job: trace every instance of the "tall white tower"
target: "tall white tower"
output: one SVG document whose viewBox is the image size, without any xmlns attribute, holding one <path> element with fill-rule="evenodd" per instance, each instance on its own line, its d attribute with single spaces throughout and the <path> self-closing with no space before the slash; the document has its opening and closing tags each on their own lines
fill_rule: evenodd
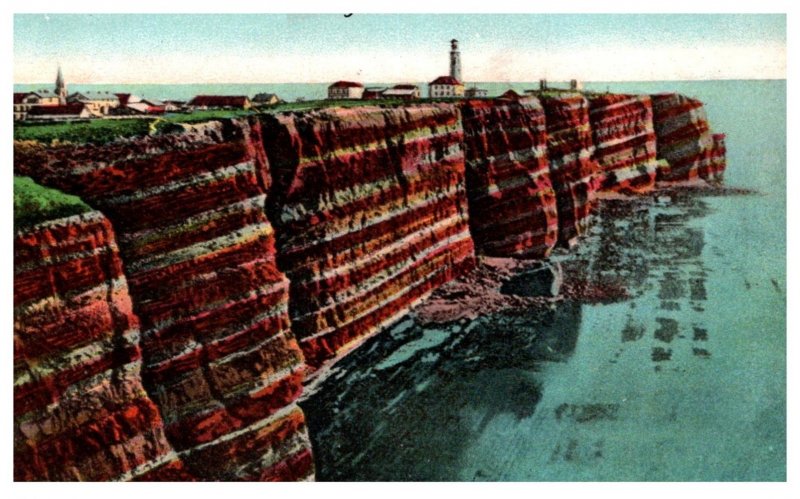
<svg viewBox="0 0 800 499">
<path fill-rule="evenodd" d="M 461 74 L 461 70 L 460 53 L 458 49 L 458 41 L 455 39 L 451 39 L 450 64 L 450 76 L 454 78 L 460 82 L 462 82 Z"/>
</svg>

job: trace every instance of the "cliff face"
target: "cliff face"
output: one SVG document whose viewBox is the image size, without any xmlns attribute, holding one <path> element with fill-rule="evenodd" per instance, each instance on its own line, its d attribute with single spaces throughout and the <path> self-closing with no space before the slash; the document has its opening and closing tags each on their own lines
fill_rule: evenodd
<svg viewBox="0 0 800 499">
<path fill-rule="evenodd" d="M 98 211 L 45 222 L 17 232 L 14 241 L 14 480 L 62 480 L 191 479 L 165 436 L 163 422 L 158 410 L 145 392 L 140 377 L 141 358 L 139 321 L 133 312 L 115 241 L 109 222 Z"/>
<path fill-rule="evenodd" d="M 478 252 L 493 256 L 540 258 L 548 256 L 558 239 L 558 216 L 555 193 L 551 182 L 547 149 L 547 136 L 544 110 L 537 99 L 532 97 L 519 100 L 466 100 L 461 108 L 465 147 L 467 191 L 469 197 L 470 229 Z"/>
<path fill-rule="evenodd" d="M 681 96 L 653 96 L 653 113 L 647 96 L 593 96 L 591 106 L 583 95 L 572 93 L 531 98 L 390 107 L 333 108 L 299 114 L 269 115 L 186 126 L 182 133 L 113 142 L 102 146 L 15 142 L 15 172 L 78 196 L 100 212 L 42 224 L 17 236 L 15 247 L 15 475 L 19 480 L 58 479 L 300 480 L 314 478 L 313 462 L 304 416 L 296 402 L 307 374 L 331 363 L 398 318 L 431 291 L 474 265 L 473 236 L 483 254 L 532 258 L 546 257 L 557 240 L 570 246 L 586 231 L 599 187 L 637 193 L 651 188 L 655 179 L 720 181 L 725 167 L 725 135 L 711 135 L 700 103 Z M 672 167 L 656 168 L 656 147 Z"/>
<path fill-rule="evenodd" d="M 563 94 L 558 96 L 542 96 L 541 101 L 545 110 L 548 136 L 548 151 L 551 177 L 556 193 L 559 221 L 559 241 L 570 246 L 587 230 L 600 181 L 599 166 L 594 158 L 594 147 L 589 117 L 589 102 L 580 94 Z"/>
<path fill-rule="evenodd" d="M 590 117 L 596 157 L 602 172 L 601 189 L 633 193 L 644 193 L 654 188 L 657 174 L 657 164 L 656 137 L 653 125 L 653 113 L 651 98 L 645 95 L 606 94 L 589 96 Z"/>
<path fill-rule="evenodd" d="M 672 181 L 686 181 L 700 179 L 712 182 L 721 182 L 725 166 L 725 155 L 724 136 L 716 138 L 712 135 L 702 102 L 677 94 L 652 95 L 654 114 L 654 124 L 657 137 L 658 157 L 669 161 L 669 168 L 659 169 L 659 180 Z"/>
<path fill-rule="evenodd" d="M 303 414 L 294 402 L 300 393 L 304 369 L 301 352 L 291 332 L 287 310 L 288 282 L 276 268 L 273 231 L 263 209 L 270 178 L 261 144 L 259 122 L 235 122 L 214 122 L 190 129 L 188 133 L 133 142 L 118 142 L 102 147 L 78 146 L 15 148 L 15 169 L 44 183 L 81 196 L 90 204 L 106 213 L 115 227 L 134 305 L 142 324 L 141 341 L 145 387 L 162 413 L 168 439 L 192 473 L 200 479 L 300 479 L 314 474 Z"/>
<path fill-rule="evenodd" d="M 450 105 L 429 105 L 390 109 L 367 107 L 352 109 L 329 109 L 303 114 L 265 117 L 265 146 L 275 182 L 269 197 L 271 219 L 276 227 L 279 265 L 291 282 L 290 309 L 293 327 L 309 364 L 315 367 L 344 354 L 408 310 L 410 306 L 443 282 L 448 281 L 473 264 L 474 250 L 468 227 L 461 126 L 457 109 Z"/>
</svg>

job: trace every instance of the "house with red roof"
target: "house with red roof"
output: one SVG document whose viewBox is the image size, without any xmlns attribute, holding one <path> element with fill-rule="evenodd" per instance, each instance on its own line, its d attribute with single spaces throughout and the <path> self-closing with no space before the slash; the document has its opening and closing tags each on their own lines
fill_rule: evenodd
<svg viewBox="0 0 800 499">
<path fill-rule="evenodd" d="M 248 109 L 252 106 L 249 97 L 245 96 L 207 95 L 198 95 L 191 100 L 188 104 L 189 108 L 201 110 L 210 109 Z"/>
<path fill-rule="evenodd" d="M 27 113 L 27 119 L 33 121 L 62 121 L 91 118 L 93 114 L 85 103 L 79 102 L 71 103 L 60 105 L 35 106 L 29 109 Z"/>
<path fill-rule="evenodd" d="M 364 87 L 361 83 L 349 81 L 336 81 L 328 87 L 328 99 L 361 99 L 364 93 Z"/>
<path fill-rule="evenodd" d="M 156 100 L 143 98 L 127 93 L 119 93 L 115 94 L 118 98 L 120 103 L 118 114 L 128 115 L 133 114 L 164 114 L 166 111 L 166 104 Z"/>
<path fill-rule="evenodd" d="M 465 92 L 463 83 L 452 76 L 441 76 L 429 83 L 429 98 L 454 97 L 463 97 Z"/>
<path fill-rule="evenodd" d="M 362 100 L 374 100 L 381 99 L 384 92 L 388 89 L 385 87 L 366 87 L 362 95 Z"/>
</svg>

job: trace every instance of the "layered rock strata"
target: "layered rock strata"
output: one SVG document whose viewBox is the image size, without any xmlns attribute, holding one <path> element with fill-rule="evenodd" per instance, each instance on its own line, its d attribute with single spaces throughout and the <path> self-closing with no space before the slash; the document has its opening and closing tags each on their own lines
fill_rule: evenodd
<svg viewBox="0 0 800 499">
<path fill-rule="evenodd" d="M 15 169 L 44 183 L 78 195 L 107 215 L 115 227 L 136 312 L 141 319 L 144 384 L 162 414 L 168 439 L 193 474 L 200 479 L 227 480 L 305 479 L 313 476 L 313 464 L 303 413 L 296 405 L 305 371 L 302 354 L 291 331 L 287 305 L 288 281 L 276 267 L 273 229 L 263 210 L 270 179 L 258 121 L 223 121 L 188 128 L 185 133 L 133 141 L 119 141 L 105 146 L 15 147 Z M 75 331 L 68 324 L 64 332 Z"/>
<path fill-rule="evenodd" d="M 612 190 L 638 193 L 652 188 L 654 170 L 659 180 L 721 180 L 725 167 L 725 135 L 710 133 L 701 103 L 678 95 L 653 96 L 651 117 L 646 96 L 592 96 L 591 107 L 582 94 L 550 92 L 536 98 L 510 98 L 388 108 L 366 107 L 217 121 L 186 127 L 180 133 L 91 145 L 15 143 L 15 171 L 79 196 L 101 212 L 43 224 L 17 237 L 15 295 L 15 477 L 20 480 L 198 479 L 203 480 L 294 480 L 314 478 L 313 462 L 303 413 L 295 403 L 308 373 L 327 366 L 406 313 L 415 303 L 474 264 L 473 235 L 484 255 L 544 258 L 557 240 L 570 246 L 586 231 L 599 185 Z M 112 239 L 109 219 L 115 230 L 124 274 Z M 669 167 L 654 167 L 653 131 L 659 162 Z"/>
<path fill-rule="evenodd" d="M 437 104 L 389 109 L 366 107 L 352 109 L 334 108 L 307 113 L 265 117 L 265 145 L 275 182 L 269 198 L 271 220 L 276 227 L 279 265 L 291 281 L 290 308 L 293 327 L 310 366 L 316 367 L 335 360 L 404 314 L 415 302 L 474 263 L 473 242 L 469 232 L 460 116 L 455 105 Z"/>
<path fill-rule="evenodd" d="M 14 479 L 19 481 L 38 480 L 64 481 L 68 480 L 191 479 L 166 437 L 161 414 L 142 387 L 139 321 L 133 311 L 114 236 L 108 221 L 97 211 L 44 222 L 17 232 L 14 242 Z"/>
<path fill-rule="evenodd" d="M 722 183 L 724 176 L 724 172 L 727 166 L 726 154 L 727 150 L 725 140 L 727 135 L 719 133 L 712 134 L 713 145 L 711 153 L 711 159 L 708 172 L 703 176 L 708 180 L 717 183 Z M 703 177 L 702 172 L 700 177 Z"/>
<path fill-rule="evenodd" d="M 600 180 L 599 166 L 594 158 L 594 147 L 589 117 L 589 107 L 587 99 L 580 93 L 563 93 L 555 95 L 544 95 L 540 97 L 546 116 L 550 173 L 556 194 L 559 222 L 559 241 L 568 246 L 574 245 L 578 237 L 587 232 Z"/>
<path fill-rule="evenodd" d="M 597 94 L 589 96 L 591 125 L 595 150 L 595 155 L 602 172 L 600 189 L 630 193 L 643 193 L 652 190 L 655 185 L 658 165 L 657 160 L 656 137 L 653 125 L 653 114 L 651 98 L 646 95 Z"/>
<path fill-rule="evenodd" d="M 558 216 L 555 193 L 551 182 L 547 149 L 547 136 L 544 109 L 535 97 L 519 99 L 477 100 L 465 101 L 461 107 L 465 149 L 467 190 L 469 199 L 470 228 L 477 250 L 484 255 L 541 258 L 548 256 L 558 239 Z"/>
<path fill-rule="evenodd" d="M 721 182 L 725 164 L 724 136 L 715 138 L 711 132 L 704 107 L 701 101 L 678 94 L 660 94 L 652 96 L 654 116 L 654 125 L 657 136 L 658 157 L 668 161 L 670 167 L 659 170 L 659 180 L 672 181 L 690 181 L 700 179 L 712 182 Z"/>
</svg>

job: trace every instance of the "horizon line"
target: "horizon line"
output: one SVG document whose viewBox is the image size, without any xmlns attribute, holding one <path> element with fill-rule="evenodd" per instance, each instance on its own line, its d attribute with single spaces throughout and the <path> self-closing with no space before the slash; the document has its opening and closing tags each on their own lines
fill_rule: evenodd
<svg viewBox="0 0 800 499">
<path fill-rule="evenodd" d="M 329 84 L 337 80 L 326 80 L 324 81 L 289 81 L 285 82 L 275 81 L 270 82 L 264 81 L 258 81 L 204 82 L 200 81 L 184 82 L 67 82 L 67 85 L 201 85 L 242 85 L 265 84 Z M 656 82 L 671 81 L 679 82 L 684 81 L 772 81 L 788 80 L 785 76 L 781 78 L 706 78 L 688 79 L 684 78 L 674 79 L 667 78 L 655 79 L 637 79 L 603 80 L 578 79 L 579 82 L 600 83 Z M 487 83 L 538 83 L 539 79 L 531 80 L 484 80 L 480 81 L 466 80 L 462 83 L 474 83 L 478 84 Z M 13 85 L 40 85 L 53 84 L 53 81 L 45 81 L 41 82 L 13 82 Z M 568 82 L 575 78 L 565 79 L 545 79 L 549 82 Z M 360 80 L 366 83 L 388 83 L 385 81 L 378 81 Z M 415 82 L 412 80 L 404 80 L 402 81 Z M 414 83 L 418 83 L 423 80 L 419 80 Z"/>
</svg>

